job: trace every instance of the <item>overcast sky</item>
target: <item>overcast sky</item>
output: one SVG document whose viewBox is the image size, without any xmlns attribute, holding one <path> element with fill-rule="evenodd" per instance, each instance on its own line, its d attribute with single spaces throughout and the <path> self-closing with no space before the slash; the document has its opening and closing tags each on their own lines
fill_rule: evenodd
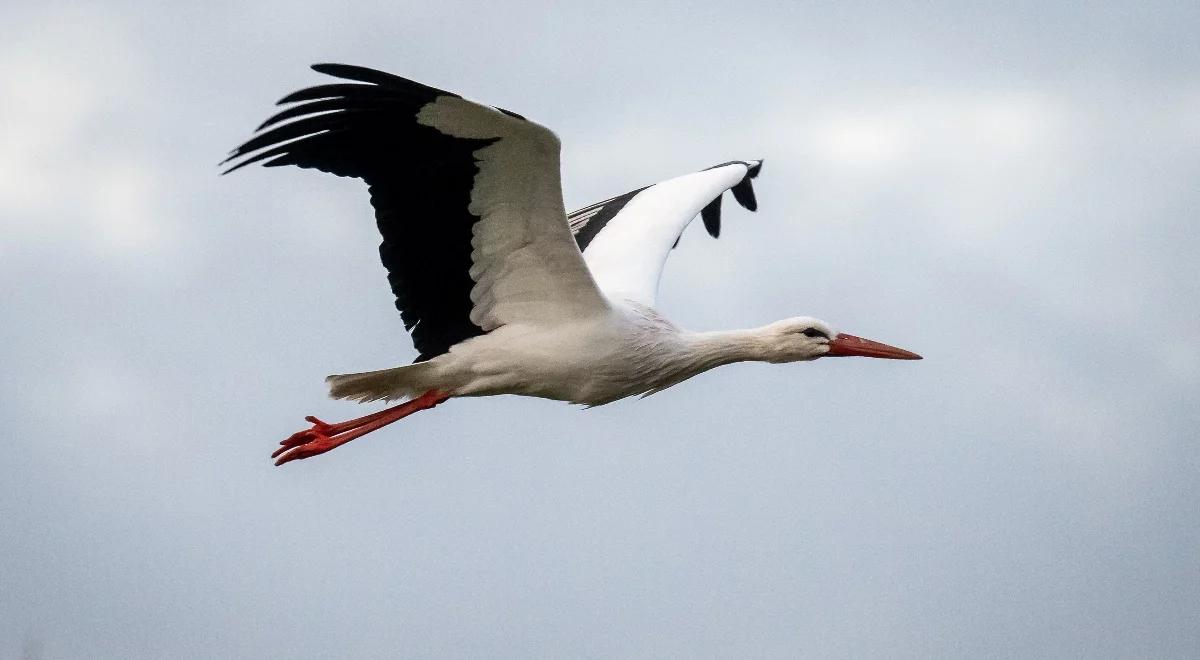
<svg viewBox="0 0 1200 660">
<path fill-rule="evenodd" d="M 407 3 L 15 3 L 0 12 L 0 658 L 115 660 L 170 658 L 1195 658 L 1200 632 L 1200 4 L 1018 3 L 1001 11 L 954 4 L 751 3 Z M 926 355 L 922 363 L 857 360 L 725 367 L 651 398 L 591 409 L 511 397 L 453 401 L 318 459 L 272 468 L 270 449 L 312 414 L 336 420 L 376 409 L 325 399 L 324 375 L 397 366 L 415 355 L 392 305 L 362 184 L 297 169 L 248 170 L 221 179 L 216 165 L 289 91 L 321 81 L 307 65 L 334 60 L 381 68 L 528 115 L 561 135 L 565 192 L 571 208 L 730 159 L 765 158 L 756 215 L 727 204 L 720 242 L 692 226 L 666 268 L 662 309 L 690 329 L 745 327 L 800 313 Z"/>
</svg>

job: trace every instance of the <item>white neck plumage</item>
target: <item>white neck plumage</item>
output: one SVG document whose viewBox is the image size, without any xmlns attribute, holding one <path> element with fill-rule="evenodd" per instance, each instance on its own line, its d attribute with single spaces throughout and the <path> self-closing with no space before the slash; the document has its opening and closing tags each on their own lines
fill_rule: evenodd
<svg viewBox="0 0 1200 660">
<path fill-rule="evenodd" d="M 772 334 L 767 326 L 758 328 L 705 332 L 689 332 L 682 334 L 689 356 L 689 362 L 697 368 L 696 374 L 721 365 L 749 361 L 772 362 L 779 361 L 773 333 Z"/>
</svg>

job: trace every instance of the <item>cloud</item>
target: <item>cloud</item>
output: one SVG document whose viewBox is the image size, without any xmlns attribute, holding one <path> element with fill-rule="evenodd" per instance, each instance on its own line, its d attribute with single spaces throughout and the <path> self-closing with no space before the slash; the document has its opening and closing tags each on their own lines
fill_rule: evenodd
<svg viewBox="0 0 1200 660">
<path fill-rule="evenodd" d="M 0 131 L 0 222 L 8 243 L 15 240 L 71 244 L 109 256 L 166 249 L 177 228 L 163 208 L 160 196 L 170 188 L 137 120 L 148 85 L 145 50 L 138 47 L 136 32 L 122 14 L 96 4 L 38 11 L 27 17 L 19 38 L 0 44 L 0 106 L 7 111 Z"/>
</svg>

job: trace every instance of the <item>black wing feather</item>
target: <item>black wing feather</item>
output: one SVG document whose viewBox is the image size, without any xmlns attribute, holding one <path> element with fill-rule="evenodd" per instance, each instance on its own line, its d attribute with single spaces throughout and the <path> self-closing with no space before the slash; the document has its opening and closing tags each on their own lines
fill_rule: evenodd
<svg viewBox="0 0 1200 660">
<path fill-rule="evenodd" d="M 639 193 L 653 186 L 647 186 L 616 197 L 581 208 L 568 214 L 568 220 L 580 250 L 584 251 L 595 237 L 620 210 Z M 740 205 L 751 211 L 757 211 L 757 203 L 750 180 L 757 177 L 762 168 L 762 160 L 756 161 L 731 161 L 719 164 L 706 169 L 713 169 L 736 163 L 748 166 L 747 173 L 745 177 L 731 188 L 735 199 Z M 713 238 L 718 238 L 720 233 L 721 201 L 723 195 L 718 195 L 702 208 L 701 215 L 705 228 Z M 678 238 L 672 247 L 678 247 Z"/>
<path fill-rule="evenodd" d="M 383 109 L 384 103 L 367 99 L 361 99 L 353 100 L 340 98 L 312 101 L 287 108 L 272 116 L 254 130 L 259 131 L 285 120 L 306 115 L 314 115 L 320 113 L 342 110 L 348 111 L 355 110 Z"/>
<path fill-rule="evenodd" d="M 748 175 L 732 187 L 731 190 L 736 201 L 745 208 L 753 212 L 757 210 L 757 203 L 751 181 L 751 176 Z"/>
<path fill-rule="evenodd" d="M 343 79 L 352 80 L 387 87 L 394 87 L 402 89 L 419 89 L 439 95 L 447 95 L 447 93 L 417 82 L 389 73 L 361 66 L 333 63 L 318 63 L 310 67 L 315 71 Z"/>
<path fill-rule="evenodd" d="M 720 233 L 720 225 L 721 203 L 723 195 L 718 195 L 707 205 L 702 209 L 701 214 L 704 226 L 710 235 L 714 238 L 718 238 Z"/>
<path fill-rule="evenodd" d="M 449 347 L 484 331 L 469 320 L 473 282 L 469 276 L 472 226 L 480 219 L 467 211 L 477 170 L 473 153 L 494 140 L 453 138 L 414 120 L 424 106 L 444 96 L 459 96 L 377 70 L 341 64 L 316 64 L 313 70 L 355 82 L 318 85 L 286 95 L 279 104 L 303 103 L 278 112 L 259 127 L 264 131 L 234 150 L 224 163 L 233 163 L 226 173 L 259 161 L 270 167 L 291 165 L 364 180 L 368 185 L 381 237 L 380 255 L 404 325 L 410 332 L 422 362 L 447 351 Z"/>
</svg>

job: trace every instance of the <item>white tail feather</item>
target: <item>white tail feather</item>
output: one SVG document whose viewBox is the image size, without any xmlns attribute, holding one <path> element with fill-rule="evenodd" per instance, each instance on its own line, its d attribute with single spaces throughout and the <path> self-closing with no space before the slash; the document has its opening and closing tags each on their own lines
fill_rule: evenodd
<svg viewBox="0 0 1200 660">
<path fill-rule="evenodd" d="M 326 378 L 332 398 L 357 400 L 361 402 L 388 401 L 414 398 L 433 388 L 434 384 L 429 382 L 431 367 L 430 363 L 424 362 L 405 366 L 377 371 L 342 375 L 331 375 Z"/>
</svg>

